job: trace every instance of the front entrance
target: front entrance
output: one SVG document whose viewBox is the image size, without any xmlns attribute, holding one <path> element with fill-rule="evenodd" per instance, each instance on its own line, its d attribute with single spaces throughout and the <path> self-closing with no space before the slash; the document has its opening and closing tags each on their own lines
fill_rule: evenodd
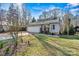
<svg viewBox="0 0 79 59">
<path fill-rule="evenodd" d="M 45 34 L 49 33 L 49 24 L 45 25 L 46 24 L 42 25 L 41 26 L 40 31 L 41 33 L 45 33 Z"/>
</svg>

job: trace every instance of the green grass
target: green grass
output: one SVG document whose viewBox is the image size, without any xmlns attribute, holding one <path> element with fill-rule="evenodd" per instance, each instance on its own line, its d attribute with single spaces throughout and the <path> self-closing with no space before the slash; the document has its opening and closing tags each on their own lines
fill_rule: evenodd
<svg viewBox="0 0 79 59">
<path fill-rule="evenodd" d="M 25 45 L 27 46 L 23 49 L 26 51 L 22 52 L 17 52 L 17 55 L 22 55 L 31 56 L 35 56 L 40 55 L 38 56 L 42 55 L 46 55 L 44 56 L 48 55 L 49 55 L 49 54 L 44 47 L 39 41 L 37 38 L 32 35 L 28 35 L 30 36 L 25 36 L 23 37 L 23 41 L 26 42 L 29 40 L 30 42 L 30 46 Z"/>
<path fill-rule="evenodd" d="M 75 40 L 75 38 L 73 38 L 74 40 L 71 40 L 71 38 L 70 39 L 69 38 L 68 39 L 63 37 L 63 38 L 60 38 L 60 37 L 49 37 L 45 35 L 35 35 L 39 39 L 39 41 L 43 43 L 44 46 L 44 48 L 45 46 L 48 46 L 46 49 L 50 48 L 50 53 L 51 53 L 51 55 L 67 55 L 67 56 L 78 55 L 79 56 L 79 40 Z M 52 51 L 53 51 L 54 54 L 52 54 Z M 51 50 L 53 50 L 51 51 Z"/>
<path fill-rule="evenodd" d="M 72 56 L 76 55 L 77 56 L 78 55 L 79 57 L 79 40 L 75 40 L 77 39 L 75 37 L 72 41 L 70 37 L 70 40 L 68 36 L 68 38 L 60 37 L 50 37 L 46 35 L 42 34 L 36 34 L 34 35 L 24 36 L 23 39 L 25 43 L 26 41 L 30 40 L 31 45 L 24 48 L 25 50 L 26 51 L 19 53 L 21 52 L 17 52 L 17 55 L 21 55 L 34 56 L 48 56 L 46 55 L 51 56 Z M 73 37 L 73 36 L 72 35 L 72 37 Z M 78 36 L 77 35 L 77 37 L 78 37 Z"/>
<path fill-rule="evenodd" d="M 0 51 L 0 56 L 5 56 L 3 55 L 7 56 L 5 55 L 11 55 L 13 48 L 9 47 L 12 45 L 14 45 L 14 40 L 12 39 L 9 39 L 5 40 L 1 40 L 0 43 L 0 49 L 1 53 Z"/>
<path fill-rule="evenodd" d="M 61 38 L 65 39 L 63 38 L 68 39 L 72 39 L 70 40 L 75 39 L 79 40 L 79 36 L 77 35 L 63 35 L 59 37 Z"/>
<path fill-rule="evenodd" d="M 68 36 L 54 37 L 50 37 L 44 34 L 37 34 L 33 35 L 27 35 L 22 37 L 23 42 L 21 41 L 21 37 L 19 37 L 19 39 L 17 41 L 18 45 L 17 43 L 17 49 L 16 50 L 18 51 L 13 54 L 11 55 L 20 56 L 79 56 L 79 42 L 78 38 L 79 38 L 78 36 Z M 12 40 L 2 40 L 1 42 L 0 40 L 0 44 L 4 44 L 1 46 L 3 46 L 2 49 L 6 47 L 6 46 L 11 44 L 15 42 Z M 4 51 L 7 51 L 7 53 L 13 52 L 12 51 L 11 47 L 9 50 L 8 48 Z M 30 45 L 27 44 L 28 40 L 30 43 Z"/>
<path fill-rule="evenodd" d="M 1 40 L 0 43 L 0 48 L 3 48 L 12 43 L 13 43 L 13 40 L 12 39 L 8 39 L 6 40 Z"/>
</svg>

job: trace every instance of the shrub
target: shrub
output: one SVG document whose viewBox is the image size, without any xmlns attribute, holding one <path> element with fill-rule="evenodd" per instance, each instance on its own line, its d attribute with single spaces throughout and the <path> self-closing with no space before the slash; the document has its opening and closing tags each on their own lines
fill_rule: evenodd
<svg viewBox="0 0 79 59">
<path fill-rule="evenodd" d="M 48 32 L 48 34 L 53 34 L 50 32 Z"/>
<path fill-rule="evenodd" d="M 74 35 L 75 34 L 75 30 L 73 26 L 71 26 L 69 30 L 69 35 Z"/>
<path fill-rule="evenodd" d="M 0 43 L 0 49 L 3 48 L 3 43 Z"/>
<path fill-rule="evenodd" d="M 5 55 L 10 54 L 8 53 L 12 53 L 10 51 L 10 47 L 8 47 L 5 51 Z"/>
<path fill-rule="evenodd" d="M 52 35 L 54 35 L 56 34 L 52 32 Z"/>
</svg>

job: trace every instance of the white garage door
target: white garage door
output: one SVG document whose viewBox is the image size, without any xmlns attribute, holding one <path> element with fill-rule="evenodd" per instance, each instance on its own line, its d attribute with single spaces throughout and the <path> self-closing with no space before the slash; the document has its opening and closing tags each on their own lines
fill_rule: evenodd
<svg viewBox="0 0 79 59">
<path fill-rule="evenodd" d="M 29 26 L 31 27 L 27 27 L 27 31 L 30 32 L 34 32 L 39 33 L 40 31 L 40 26 Z"/>
</svg>

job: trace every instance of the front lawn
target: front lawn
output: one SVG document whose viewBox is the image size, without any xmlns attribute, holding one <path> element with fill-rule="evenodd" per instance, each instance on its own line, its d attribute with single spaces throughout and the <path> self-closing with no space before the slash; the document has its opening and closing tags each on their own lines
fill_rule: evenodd
<svg viewBox="0 0 79 59">
<path fill-rule="evenodd" d="M 30 45 L 27 45 L 27 44 L 23 46 L 26 46 L 21 48 L 22 51 L 20 51 L 16 52 L 16 55 L 20 55 L 23 56 L 21 55 L 25 56 L 23 55 L 30 56 L 41 56 L 46 55 L 44 56 L 49 55 L 50 55 L 45 48 L 39 41 L 36 37 L 32 35 L 27 35 L 29 36 L 23 36 L 22 38 L 24 43 L 25 42 L 26 43 L 28 40 L 30 43 Z M 21 46 L 20 45 L 20 47 L 21 47 Z M 18 48 L 18 50 L 19 50 L 19 49 Z M 23 50 L 24 50 L 24 51 L 23 52 Z"/>
<path fill-rule="evenodd" d="M 79 40 L 75 40 L 77 39 L 75 38 L 74 37 L 72 41 L 71 37 L 70 40 L 68 36 L 68 40 L 65 36 L 65 38 L 63 37 L 64 38 L 60 37 L 49 37 L 46 35 L 42 35 L 38 34 L 40 35 L 35 35 L 39 40 L 42 44 L 43 45 L 45 46 L 43 47 L 47 46 L 49 47 L 46 47 L 47 51 L 48 49 L 52 56 L 53 55 L 65 55 L 70 56 L 75 55 L 79 55 Z M 78 35 L 77 38 L 78 39 Z M 50 48 L 50 49 L 49 50 L 49 48 Z M 53 54 L 52 55 L 52 53 L 53 53 Z"/>
<path fill-rule="evenodd" d="M 58 37 L 50 36 L 43 34 L 33 34 L 35 35 L 28 34 L 30 35 L 26 35 L 18 38 L 17 41 L 17 46 L 14 50 L 14 42 L 15 44 L 14 40 L 11 39 L 9 40 L 0 41 L 0 53 L 1 51 L 0 55 L 6 55 L 21 56 L 75 56 L 73 55 L 78 56 L 79 56 L 79 40 L 78 39 L 79 37 L 77 36 L 73 37 L 75 36 L 64 36 Z M 29 40 L 29 45 L 28 43 Z"/>
<path fill-rule="evenodd" d="M 0 43 L 0 56 L 12 55 L 13 54 L 14 44 L 14 40 L 12 39 L 8 39 L 6 40 L 1 40 Z"/>
<path fill-rule="evenodd" d="M 60 38 L 67 39 L 68 39 L 75 40 L 73 39 L 79 40 L 79 35 L 61 35 Z"/>
</svg>

